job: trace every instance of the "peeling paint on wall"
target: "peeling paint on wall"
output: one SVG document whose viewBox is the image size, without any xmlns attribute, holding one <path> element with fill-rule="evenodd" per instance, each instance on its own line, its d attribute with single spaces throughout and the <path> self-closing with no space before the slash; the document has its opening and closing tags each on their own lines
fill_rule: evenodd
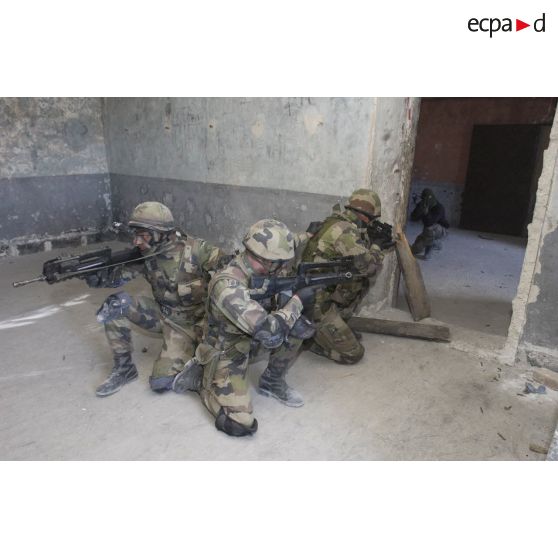
<svg viewBox="0 0 558 558">
<path fill-rule="evenodd" d="M 9 252 L 15 254 L 35 248 L 49 250 L 54 245 L 69 241 L 74 230 L 94 230 L 96 235 L 110 223 L 112 204 L 102 120 L 101 102 L 100 98 L 0 98 L 0 189 L 2 196 L 0 207 L 0 237 Z M 74 239 L 83 242 L 84 235 L 79 235 Z"/>
<path fill-rule="evenodd" d="M 101 116 L 101 102 L 99 98 L 0 98 L 0 178 L 6 178 L 36 176 L 52 176 L 70 174 L 108 173 L 108 169 Z"/>
</svg>

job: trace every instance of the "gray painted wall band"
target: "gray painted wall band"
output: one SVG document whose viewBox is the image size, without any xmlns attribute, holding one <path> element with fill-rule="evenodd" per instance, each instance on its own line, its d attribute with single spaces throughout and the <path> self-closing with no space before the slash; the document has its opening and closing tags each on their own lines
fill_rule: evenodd
<svg viewBox="0 0 558 558">
<path fill-rule="evenodd" d="M 297 192 L 267 188 L 248 187 L 220 184 L 212 184 L 190 181 L 111 174 L 111 183 L 114 194 L 114 211 L 115 219 L 126 222 L 135 205 L 145 201 L 158 201 L 170 207 L 177 223 L 188 233 L 213 241 L 228 249 L 240 247 L 243 234 L 251 224 L 261 219 L 272 217 L 284 222 L 296 232 L 305 231 L 311 221 L 323 219 L 331 213 L 332 206 L 343 198 L 334 196 Z"/>
<path fill-rule="evenodd" d="M 30 237 L 34 235 L 58 235 L 65 231 L 88 228 L 102 230 L 111 222 L 111 198 L 109 174 L 98 174 L 9 178 L 0 178 L 0 193 L 2 201 L 0 205 L 0 239 L 8 241 L 18 237 Z"/>
</svg>

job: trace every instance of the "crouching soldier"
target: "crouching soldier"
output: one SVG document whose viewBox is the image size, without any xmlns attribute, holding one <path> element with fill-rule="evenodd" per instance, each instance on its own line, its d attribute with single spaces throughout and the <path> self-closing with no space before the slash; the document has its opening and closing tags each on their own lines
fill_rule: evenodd
<svg viewBox="0 0 558 558">
<path fill-rule="evenodd" d="M 305 248 L 302 258 L 304 262 L 327 262 L 341 257 L 352 256 L 354 260 L 354 265 L 364 276 L 349 283 L 328 288 L 318 292 L 312 309 L 309 314 L 317 329 L 309 347 L 312 352 L 343 364 L 355 364 L 364 356 L 364 349 L 357 336 L 346 322 L 352 315 L 375 281 L 375 275 L 381 270 L 383 259 L 382 248 L 392 247 L 393 243 L 390 238 L 376 238 L 371 234 L 369 225 L 381 216 L 381 203 L 377 194 L 368 189 L 362 188 L 353 192 L 348 201 L 344 211 L 338 206 L 334 207 L 332 215 L 323 222 Z"/>
<path fill-rule="evenodd" d="M 209 285 L 207 305 L 207 331 L 196 352 L 196 360 L 203 365 L 203 377 L 188 370 L 176 377 L 175 392 L 190 389 L 200 392 L 203 403 L 215 417 L 215 428 L 232 436 L 242 436 L 255 433 L 259 424 L 253 415 L 247 372 L 250 356 L 259 348 L 270 351 L 269 362 L 259 381 L 259 393 L 276 399 L 285 405 L 296 407 L 303 405 L 303 400 L 299 393 L 286 383 L 286 374 L 299 353 L 303 341 L 315 332 L 309 321 L 301 317 L 304 307 L 311 305 L 314 298 L 314 288 L 305 287 L 280 304 L 275 297 L 257 302 L 251 298 L 250 279 L 253 275 L 275 276 L 282 272 L 295 255 L 295 237 L 283 223 L 272 219 L 264 219 L 253 225 L 243 240 L 245 249 L 224 269 L 215 274 Z"/>
<path fill-rule="evenodd" d="M 146 202 L 137 206 L 132 213 L 129 226 L 135 233 L 133 242 L 145 259 L 133 265 L 121 266 L 86 277 L 87 284 L 92 287 L 119 287 L 141 273 L 152 287 L 153 298 L 142 296 L 132 296 L 123 291 L 112 294 L 107 298 L 97 313 L 97 320 L 104 325 L 106 336 L 113 354 L 114 365 L 109 376 L 96 390 L 96 395 L 101 397 L 113 394 L 125 384 L 137 378 L 138 373 L 132 359 L 131 323 L 149 332 L 161 334 L 163 338 L 163 347 L 153 366 L 150 385 L 153 390 L 159 392 L 171 389 L 174 376 L 183 369 L 184 365 L 194 354 L 201 337 L 208 283 L 210 278 L 209 272 L 217 270 L 223 258 L 227 259 L 219 249 L 204 240 L 184 235 L 176 229 L 172 214 L 168 207 L 158 202 Z"/>
<path fill-rule="evenodd" d="M 440 250 L 442 247 L 442 239 L 447 235 L 450 223 L 446 220 L 444 207 L 435 197 L 431 189 L 425 188 L 422 192 L 420 198 L 412 212 L 410 217 L 412 221 L 417 221 L 421 220 L 423 224 L 423 230 L 416 238 L 411 248 L 413 255 L 420 257 L 422 255 L 425 260 L 430 259 L 432 249 Z"/>
</svg>

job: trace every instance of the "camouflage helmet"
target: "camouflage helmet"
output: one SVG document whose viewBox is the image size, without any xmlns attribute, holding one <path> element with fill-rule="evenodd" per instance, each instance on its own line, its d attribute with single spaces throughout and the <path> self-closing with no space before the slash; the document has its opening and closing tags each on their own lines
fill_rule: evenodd
<svg viewBox="0 0 558 558">
<path fill-rule="evenodd" d="M 252 225 L 243 239 L 244 247 L 257 256 L 266 260 L 273 261 L 281 260 L 284 261 L 292 259 L 295 255 L 293 234 L 284 223 L 273 219 L 263 219 Z"/>
<path fill-rule="evenodd" d="M 174 219 L 170 209 L 166 206 L 158 202 L 151 201 L 142 203 L 136 206 L 131 215 L 128 226 L 148 229 L 160 232 L 168 232 L 175 229 Z"/>
<path fill-rule="evenodd" d="M 354 191 L 349 198 L 345 208 L 358 211 L 373 219 L 381 216 L 381 202 L 379 196 L 371 190 L 366 188 L 361 188 Z"/>
</svg>

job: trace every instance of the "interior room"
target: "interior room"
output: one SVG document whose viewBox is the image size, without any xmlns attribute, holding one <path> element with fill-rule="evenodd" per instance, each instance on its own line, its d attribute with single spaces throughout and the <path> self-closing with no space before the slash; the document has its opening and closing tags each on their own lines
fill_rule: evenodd
<svg viewBox="0 0 558 558">
<path fill-rule="evenodd" d="M 0 98 L 0 321 L 2 356 L 0 371 L 0 458 L 7 460 L 222 460 L 237 460 L 541 460 L 557 458 L 558 385 L 557 313 L 558 129 L 555 98 L 97 98 Z M 394 333 L 360 333 L 365 355 L 355 364 L 342 364 L 304 349 L 288 373 L 288 383 L 302 395 L 305 404 L 295 409 L 257 392 L 258 382 L 267 362 L 260 354 L 249 367 L 251 400 L 260 427 L 254 435 L 236 439 L 214 429 L 214 418 L 194 391 L 161 393 L 149 388 L 153 364 L 163 347 L 161 336 L 132 327 L 133 359 L 140 378 L 107 397 L 96 397 L 96 388 L 108 375 L 114 362 L 97 313 L 116 288 L 90 288 L 82 273 L 57 281 L 44 281 L 44 262 L 108 248 L 115 252 L 132 246 L 127 228 L 137 204 L 154 201 L 170 208 L 177 228 L 187 237 L 205 239 L 232 257 L 244 249 L 243 238 L 251 225 L 262 219 L 278 219 L 294 233 L 304 233 L 311 222 L 323 222 L 336 207 L 344 208 L 355 189 L 373 190 L 381 201 L 381 221 L 393 226 L 394 244 L 385 250 L 382 267 L 354 315 L 400 328 Z M 424 226 L 410 217 L 425 188 L 444 206 L 449 232 L 427 258 L 401 259 Z M 422 283 L 429 312 L 418 320 L 412 308 L 411 279 Z M 152 297 L 151 286 L 139 275 L 120 289 L 133 296 Z M 436 327 L 449 331 L 447 340 L 400 333 Z M 13 283 L 37 280 L 14 288 Z"/>
<path fill-rule="evenodd" d="M 476 346 L 498 350 L 504 348 L 512 315 L 512 302 L 516 295 L 528 238 L 528 225 L 532 222 L 539 178 L 542 170 L 544 152 L 548 147 L 556 106 L 556 98 L 423 98 L 417 131 L 415 158 L 412 172 L 409 217 L 423 189 L 429 188 L 444 207 L 449 225 L 449 233 L 441 251 L 432 253 L 434 261 L 419 260 L 427 284 L 432 306 L 432 316 L 452 325 L 455 335 Z M 411 242 L 420 234 L 423 224 L 408 218 L 406 232 Z M 402 291 L 397 306 L 404 308 L 405 303 Z"/>
</svg>

